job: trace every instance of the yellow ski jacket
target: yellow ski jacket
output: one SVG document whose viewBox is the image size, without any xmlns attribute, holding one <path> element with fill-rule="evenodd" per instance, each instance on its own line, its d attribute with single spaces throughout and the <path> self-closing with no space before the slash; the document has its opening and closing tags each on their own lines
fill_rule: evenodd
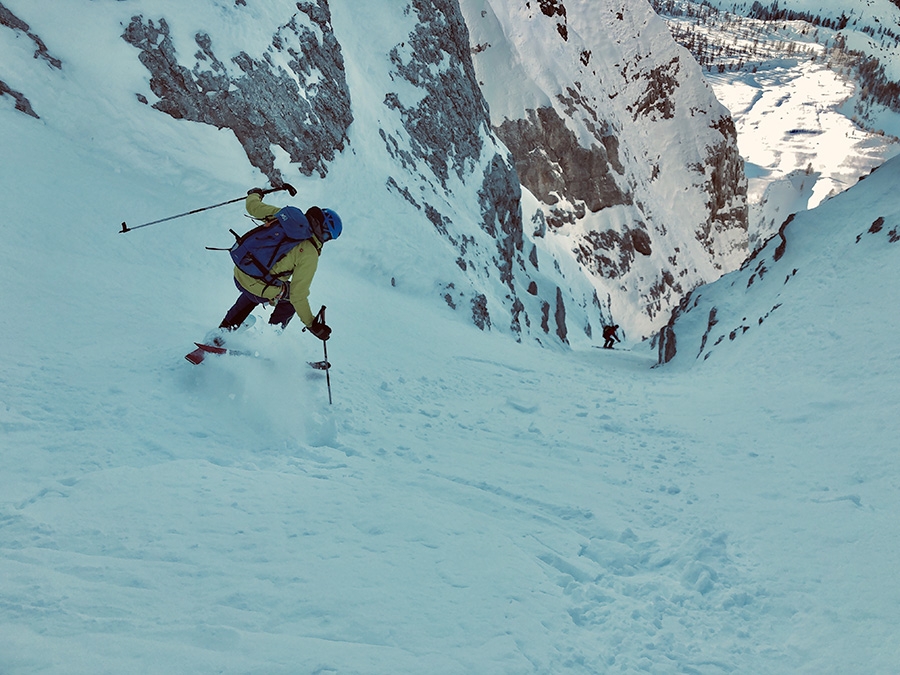
<svg viewBox="0 0 900 675">
<path fill-rule="evenodd" d="M 277 275 L 290 272 L 290 301 L 302 322 L 308 327 L 312 325 L 314 318 L 308 299 L 311 284 L 316 271 L 322 243 L 314 236 L 301 242 L 290 251 L 272 267 L 271 272 Z M 235 267 L 234 275 L 239 285 L 255 296 L 273 300 L 281 290 L 252 277 Z M 263 203 L 259 194 L 252 193 L 247 196 L 245 204 L 246 210 L 252 217 L 263 220 L 271 218 L 281 208 Z"/>
</svg>

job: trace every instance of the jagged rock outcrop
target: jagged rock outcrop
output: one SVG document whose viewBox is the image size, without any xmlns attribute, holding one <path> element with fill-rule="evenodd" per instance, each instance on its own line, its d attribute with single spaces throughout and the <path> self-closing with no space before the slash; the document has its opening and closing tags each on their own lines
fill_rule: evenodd
<svg viewBox="0 0 900 675">
<path fill-rule="evenodd" d="M 231 129 L 245 150 L 250 161 L 274 183 L 285 182 L 270 146 L 277 145 L 286 151 L 292 163 L 305 175 L 327 174 L 327 165 L 348 141 L 347 130 L 353 120 L 340 45 L 333 34 L 329 9 L 326 0 L 296 4 L 297 11 L 282 26 L 274 27 L 272 40 L 261 56 L 254 58 L 243 50 L 227 63 L 217 58 L 211 36 L 199 31 L 194 38 L 198 51 L 193 55 L 194 63 L 190 68 L 180 64 L 165 17 L 156 21 L 135 15 L 121 36 L 140 51 L 139 59 L 151 73 L 150 89 L 158 99 L 153 107 L 174 117 Z M 288 68 L 277 65 L 275 57 Z"/>
<path fill-rule="evenodd" d="M 4 26 L 15 32 L 23 34 L 33 42 L 35 46 L 34 58 L 44 60 L 51 68 L 59 70 L 63 67 L 61 60 L 51 54 L 43 40 L 31 30 L 29 25 L 18 17 L 4 5 L 0 2 L 0 26 Z M 0 80 L 0 97 L 8 95 L 15 101 L 14 108 L 27 115 L 39 119 L 39 115 L 35 111 L 31 103 L 24 93 L 15 89 L 5 81 Z"/>
<path fill-rule="evenodd" d="M 16 110 L 24 113 L 32 117 L 39 119 L 39 115 L 34 110 L 29 100 L 20 92 L 9 87 L 4 81 L 0 80 L 0 96 L 8 95 L 12 97 L 15 102 L 14 106 Z"/>
<path fill-rule="evenodd" d="M 522 256 L 524 243 L 521 201 L 521 190 L 517 174 L 507 160 L 499 154 L 495 154 L 485 170 L 481 188 L 478 193 L 482 216 L 481 226 L 497 243 L 497 265 L 500 275 L 500 280 L 515 293 L 514 267 L 518 265 L 521 269 L 525 268 Z"/>
<path fill-rule="evenodd" d="M 621 231 L 610 229 L 603 232 L 589 232 L 579 240 L 575 255 L 579 263 L 598 276 L 612 280 L 625 276 L 630 270 L 637 255 L 648 257 L 652 254 L 652 246 L 650 238 L 642 223 L 636 223 L 634 229 L 625 229 Z"/>
<path fill-rule="evenodd" d="M 473 164 L 480 161 L 490 129 L 487 107 L 477 83 L 468 49 L 468 32 L 456 0 L 413 0 L 412 5 L 418 16 L 418 24 L 406 42 L 391 51 L 390 58 L 398 76 L 426 93 L 413 107 L 404 105 L 396 93 L 388 93 L 384 105 L 400 112 L 412 148 L 404 158 L 399 148 L 400 142 L 382 129 L 381 133 L 390 154 L 403 157 L 406 163 L 424 162 L 439 181 L 442 187 L 446 187 L 451 168 L 459 179 L 465 180 Z M 518 176 L 507 158 L 495 152 L 487 163 L 478 195 L 482 215 L 481 228 L 496 241 L 498 253 L 497 264 L 502 282 L 513 289 L 512 268 L 523 249 L 523 231 L 520 201 L 521 193 Z M 443 234 L 448 235 L 447 219 L 429 205 L 429 218 Z M 459 241 L 461 267 L 467 267 L 464 258 L 468 241 L 464 238 Z"/>
<path fill-rule="evenodd" d="M 412 145 L 413 155 L 424 161 L 445 187 L 451 167 L 460 179 L 465 176 L 469 164 L 478 160 L 482 152 L 484 132 L 489 129 L 489 118 L 485 102 L 477 85 L 471 59 L 468 52 L 468 32 L 455 0 L 414 0 L 411 4 L 419 17 L 417 27 L 403 44 L 395 47 L 390 54 L 390 60 L 399 77 L 426 93 L 415 105 L 404 105 L 394 91 L 385 96 L 385 106 L 399 111 Z"/>
<path fill-rule="evenodd" d="M 673 359 L 677 351 L 677 344 L 676 335 L 671 325 L 667 324 L 660 331 L 658 338 L 658 364 L 662 364 L 667 363 Z"/>
<path fill-rule="evenodd" d="M 62 69 L 62 64 L 61 60 L 51 54 L 43 40 L 31 30 L 30 26 L 24 21 L 19 18 L 10 10 L 0 2 L 0 25 L 5 26 L 15 31 L 23 33 L 33 42 L 36 48 L 34 54 L 34 58 L 39 58 L 44 60 L 52 67 L 56 69 Z"/>
<path fill-rule="evenodd" d="M 480 160 L 490 128 L 487 107 L 477 83 L 468 49 L 468 31 L 455 0 L 414 0 L 412 4 L 419 18 L 417 26 L 404 44 L 393 49 L 390 56 L 398 76 L 427 93 L 413 106 L 405 106 L 394 92 L 385 96 L 385 105 L 400 112 L 412 146 L 407 159 L 424 162 L 438 179 L 442 187 L 446 187 L 451 168 L 459 179 L 465 179 L 472 165 Z M 481 228 L 496 241 L 498 255 L 497 264 L 502 282 L 513 289 L 512 269 L 523 249 L 523 230 L 520 200 L 521 194 L 519 179 L 508 158 L 496 152 L 487 163 L 478 195 L 482 215 Z M 429 218 L 443 234 L 448 232 L 444 216 L 438 215 L 432 205 Z M 381 130 L 389 152 L 398 155 L 398 140 Z M 461 266 L 465 269 L 467 264 L 464 259 L 467 242 L 464 238 L 460 240 Z"/>
<path fill-rule="evenodd" d="M 551 18 L 558 17 L 556 25 L 556 29 L 563 40 L 568 40 L 568 29 L 566 23 L 566 10 L 562 0 L 538 0 L 539 7 L 544 15 Z"/>
<path fill-rule="evenodd" d="M 709 127 L 721 133 L 721 139 L 708 146 L 703 171 L 706 176 L 705 191 L 708 196 L 706 228 L 700 230 L 701 240 L 705 248 L 712 256 L 716 255 L 717 242 L 735 228 L 746 230 L 749 219 L 749 208 L 747 202 L 747 182 L 744 172 L 744 162 L 738 151 L 737 142 L 737 134 L 734 122 L 730 116 L 724 115 L 711 123 Z"/>
<path fill-rule="evenodd" d="M 551 107 L 525 111 L 524 118 L 503 121 L 496 129 L 498 135 L 512 152 L 521 182 L 544 203 L 555 206 L 564 195 L 572 204 L 583 204 L 586 209 L 596 212 L 607 206 L 631 203 L 631 195 L 617 183 L 616 176 L 624 176 L 624 169 L 618 155 L 618 140 L 612 133 L 601 134 L 600 143 L 592 143 L 590 148 L 583 147 L 560 115 Z M 562 226 L 561 217 L 553 219 L 551 210 L 550 225 Z"/>
</svg>

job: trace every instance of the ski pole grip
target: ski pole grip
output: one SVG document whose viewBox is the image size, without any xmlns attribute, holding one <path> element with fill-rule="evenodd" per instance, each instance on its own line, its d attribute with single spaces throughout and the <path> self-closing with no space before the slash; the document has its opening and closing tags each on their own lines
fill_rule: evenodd
<svg viewBox="0 0 900 675">
<path fill-rule="evenodd" d="M 264 194 L 269 194 L 281 191 L 288 191 L 291 196 L 296 196 L 297 190 L 291 184 L 285 183 L 279 186 L 270 188 L 263 191 Z"/>
</svg>

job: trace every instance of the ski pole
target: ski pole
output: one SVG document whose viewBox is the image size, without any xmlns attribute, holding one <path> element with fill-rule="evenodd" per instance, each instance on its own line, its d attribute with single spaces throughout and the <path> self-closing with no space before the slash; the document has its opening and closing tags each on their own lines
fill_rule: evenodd
<svg viewBox="0 0 900 675">
<path fill-rule="evenodd" d="M 327 340 L 322 341 L 323 346 L 324 358 L 329 404 L 332 405 L 332 397 L 330 381 L 330 364 L 328 360 L 327 349 Z M 326 307 L 323 305 L 319 311 L 315 318 L 323 324 L 325 323 L 325 311 Z"/>
<path fill-rule="evenodd" d="M 328 394 L 329 401 L 329 405 L 332 405 L 332 397 L 330 381 L 330 364 L 328 361 L 327 348 L 327 344 L 325 340 L 323 343 L 324 359 L 326 363 L 326 379 Z"/>
<path fill-rule="evenodd" d="M 244 196 L 213 205 L 196 209 L 183 213 L 145 223 L 132 227 L 128 227 L 125 221 L 122 222 L 122 228 L 119 233 L 126 233 L 138 229 L 179 218 L 217 208 L 226 205 L 238 202 L 247 198 Z M 283 190 L 287 190 L 293 198 L 297 192 L 295 188 L 289 184 L 284 184 L 281 186 L 262 191 L 264 195 Z"/>
</svg>

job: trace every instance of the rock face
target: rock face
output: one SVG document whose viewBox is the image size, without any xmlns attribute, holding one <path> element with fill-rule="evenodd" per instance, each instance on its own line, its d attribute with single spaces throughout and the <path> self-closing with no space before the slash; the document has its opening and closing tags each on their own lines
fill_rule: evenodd
<svg viewBox="0 0 900 675">
<path fill-rule="evenodd" d="M 53 56 L 42 39 L 32 31 L 29 25 L 18 17 L 4 5 L 0 2 L 0 26 L 5 26 L 28 37 L 33 42 L 35 47 L 34 58 L 44 60 L 52 67 L 56 69 L 61 69 L 62 65 L 61 60 Z"/>
<path fill-rule="evenodd" d="M 133 16 L 122 37 L 140 51 L 139 59 L 151 73 L 150 88 L 158 98 L 153 107 L 174 117 L 231 129 L 244 148 L 250 161 L 274 183 L 285 182 L 277 167 L 271 145 L 281 146 L 304 175 L 327 174 L 327 165 L 347 143 L 347 130 L 353 120 L 350 108 L 350 94 L 344 75 L 344 64 L 340 46 L 332 31 L 329 7 L 325 0 L 297 4 L 297 11 L 285 24 L 278 27 L 261 56 L 255 59 L 243 50 L 228 63 L 217 58 L 212 38 L 202 31 L 193 36 L 197 47 L 191 68 L 181 65 L 165 17 L 156 21 L 139 16 Z"/>
<path fill-rule="evenodd" d="M 39 120 L 39 116 L 34 110 L 30 102 L 23 93 L 13 89 L 7 85 L 4 81 L 0 80 L 0 96 L 8 95 L 12 97 L 15 102 L 15 109 Z"/>
<path fill-rule="evenodd" d="M 466 178 L 467 164 L 479 160 L 484 144 L 484 134 L 489 128 L 489 118 L 485 102 L 476 83 L 471 59 L 468 52 L 468 32 L 454 0 L 413 0 L 412 5 L 418 17 L 418 23 L 406 42 L 390 51 L 390 62 L 398 76 L 424 92 L 424 96 L 414 105 L 405 106 L 394 92 L 386 96 L 385 105 L 400 112 L 413 149 L 413 155 L 424 161 L 445 187 L 450 169 L 461 179 Z"/>
<path fill-rule="evenodd" d="M 438 232 L 457 250 L 457 266 L 469 278 L 446 283 L 441 294 L 452 308 L 470 308 L 473 324 L 484 330 L 495 326 L 519 336 L 530 333 L 567 343 L 565 299 L 558 283 L 544 278 L 539 286 L 537 251 L 528 242 L 522 215 L 520 178 L 508 150 L 498 143 L 491 129 L 489 111 L 477 81 L 470 54 L 468 30 L 456 0 L 413 0 L 410 6 L 417 20 L 407 39 L 390 51 L 393 79 L 417 88 L 422 95 L 408 105 L 396 91 L 386 94 L 383 105 L 400 114 L 404 134 L 382 128 L 379 132 L 390 155 L 409 171 L 418 174 L 418 193 L 430 196 L 415 198 L 410 190 L 401 187 L 399 178 L 392 178 L 387 185 L 424 213 Z M 442 195 L 455 180 L 477 185 L 478 225 L 480 232 L 466 231 L 453 216 Z M 587 309 L 580 319 L 587 327 L 600 321 L 599 303 L 590 306 L 581 299 Z M 548 320 L 551 303 L 556 309 L 556 326 L 551 326 Z M 582 294 L 590 290 L 583 284 Z"/>
<path fill-rule="evenodd" d="M 504 120 L 496 129 L 498 135 L 513 154 L 517 171 L 523 185 L 527 186 L 542 202 L 551 206 L 556 205 L 564 194 L 572 202 L 583 203 L 586 209 L 595 212 L 607 206 L 631 204 L 631 195 L 617 183 L 616 176 L 624 176 L 625 170 L 618 156 L 618 138 L 610 133 L 599 133 L 600 139 L 589 148 L 582 147 L 573 131 L 568 129 L 562 117 L 551 107 L 525 111 L 524 119 Z M 558 227 L 564 224 L 567 211 L 559 211 L 555 217 L 551 208 L 551 223 Z"/>
<path fill-rule="evenodd" d="M 704 187 L 709 198 L 708 206 L 707 226 L 702 232 L 704 248 L 712 255 L 716 255 L 720 240 L 727 237 L 733 229 L 746 232 L 749 218 L 747 200 L 747 182 L 743 167 L 744 163 L 737 149 L 737 133 L 731 116 L 722 116 L 709 126 L 720 133 L 721 139 L 713 139 L 712 144 L 706 147 L 705 171 L 707 178 Z M 746 251 L 746 246 L 741 246 L 740 251 Z"/>
<path fill-rule="evenodd" d="M 409 139 L 414 160 L 425 164 L 439 181 L 442 188 L 446 188 L 451 170 L 459 180 L 467 180 L 472 166 L 481 161 L 490 134 L 489 117 L 485 101 L 477 84 L 468 48 L 468 33 L 457 3 L 452 0 L 414 0 L 412 4 L 420 21 L 409 35 L 408 48 L 394 47 L 389 56 L 398 76 L 426 92 L 415 106 L 404 106 L 395 93 L 385 96 L 385 105 L 400 112 Z M 518 178 L 507 154 L 490 148 L 491 155 L 484 169 L 478 196 L 482 216 L 481 229 L 497 242 L 497 262 L 501 281 L 514 291 L 512 268 L 523 249 L 523 230 L 520 201 L 521 193 Z M 429 217 L 445 235 L 450 234 L 443 218 L 432 213 Z M 401 143 L 382 130 L 389 152 Z M 465 244 L 460 247 L 461 256 L 465 254 Z"/>
<path fill-rule="evenodd" d="M 524 3 L 505 0 L 461 0 L 472 33 L 472 50 L 478 78 L 490 106 L 494 130 L 512 152 L 522 185 L 536 197 L 548 230 L 543 236 L 566 247 L 602 297 L 608 296 L 617 321 L 633 336 L 654 334 L 683 296 L 693 288 L 739 266 L 747 251 L 746 183 L 732 119 L 714 97 L 689 54 L 674 43 L 662 22 L 642 0 L 624 5 L 606 1 L 558 0 Z"/>
</svg>

